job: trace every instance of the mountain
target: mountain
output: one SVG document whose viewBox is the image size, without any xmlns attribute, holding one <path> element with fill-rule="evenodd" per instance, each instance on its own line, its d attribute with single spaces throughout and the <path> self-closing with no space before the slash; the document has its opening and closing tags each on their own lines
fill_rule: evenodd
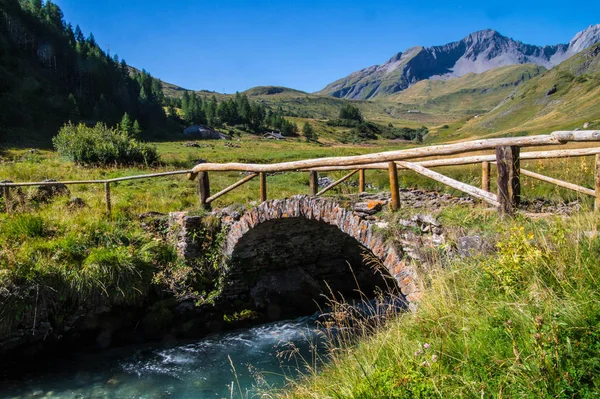
<svg viewBox="0 0 600 399">
<path fill-rule="evenodd" d="M 159 81 L 144 71 L 132 71 L 125 61 L 101 49 L 91 33 L 85 38 L 79 26 L 75 27 L 65 21 L 61 9 L 52 2 L 0 0 L 0 138 L 15 144 L 37 142 L 41 145 L 47 145 L 60 126 L 69 121 L 90 123 L 101 122 L 112 125 L 120 121 L 125 112 L 144 127 L 144 135 L 166 135 L 174 127 L 163 111 L 162 104 L 164 97 Z"/>
<path fill-rule="evenodd" d="M 586 125 L 590 129 L 600 129 L 600 42 L 574 56 L 559 65 L 519 86 L 517 90 L 489 112 L 471 119 L 457 130 L 429 138 L 436 141 L 456 140 L 477 137 L 493 137 L 548 133 L 554 130 L 582 128 Z"/>
<path fill-rule="evenodd" d="M 433 112 L 440 114 L 468 114 L 472 115 L 484 113 L 494 108 L 504 99 L 513 93 L 519 85 L 546 71 L 544 67 L 532 64 L 512 65 L 498 68 L 478 74 L 470 73 L 458 78 L 446 80 L 437 80 L 427 79 L 418 82 L 407 89 L 386 97 L 387 101 L 397 102 L 414 110 Z"/>
<path fill-rule="evenodd" d="M 551 68 L 600 40 L 600 24 L 589 27 L 575 36 L 570 43 L 547 46 L 528 45 L 504 36 L 494 30 L 489 29 L 475 32 L 459 41 L 440 46 L 426 47 L 413 47 L 397 54 L 382 65 L 376 65 L 353 73 L 328 85 L 318 93 L 340 98 L 357 99 L 369 99 L 387 96 L 404 90 L 418 82 L 425 79 L 442 80 L 464 76 L 469 73 L 480 73 L 503 66 L 530 63 L 547 68 Z"/>
</svg>

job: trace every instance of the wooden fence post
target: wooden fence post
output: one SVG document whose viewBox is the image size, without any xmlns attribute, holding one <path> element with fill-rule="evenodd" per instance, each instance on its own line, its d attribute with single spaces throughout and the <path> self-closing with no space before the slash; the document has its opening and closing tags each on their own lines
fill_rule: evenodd
<svg viewBox="0 0 600 399">
<path fill-rule="evenodd" d="M 395 211 L 399 209 L 400 207 L 399 188 L 398 183 L 397 166 L 395 162 L 389 162 L 388 164 L 390 184 L 391 198 L 391 202 L 392 210 Z"/>
<path fill-rule="evenodd" d="M 595 163 L 595 204 L 594 208 L 596 212 L 600 211 L 600 154 L 596 154 Z"/>
<path fill-rule="evenodd" d="M 489 192 L 490 192 L 490 162 L 482 162 L 482 190 Z"/>
<path fill-rule="evenodd" d="M 201 207 L 206 210 L 211 210 L 211 205 L 207 200 L 210 196 L 210 185 L 208 172 L 198 172 L 198 190 L 200 202 Z"/>
<path fill-rule="evenodd" d="M 266 177 L 266 173 L 262 172 L 259 173 L 260 185 L 260 201 L 263 202 L 267 201 L 267 188 Z"/>
<path fill-rule="evenodd" d="M 106 208 L 106 212 L 109 216 L 111 213 L 112 207 L 111 203 L 111 199 L 110 182 L 106 182 L 104 183 L 105 187 L 105 198 Z"/>
<path fill-rule="evenodd" d="M 359 193 L 365 192 L 366 191 L 365 186 L 366 185 L 365 180 L 365 171 L 364 169 L 360 169 L 359 174 Z"/>
<path fill-rule="evenodd" d="M 310 195 L 315 197 L 318 191 L 318 172 L 316 171 L 310 171 L 309 173 L 309 177 Z"/>
<path fill-rule="evenodd" d="M 12 212 L 11 205 L 10 191 L 10 187 L 8 186 L 3 186 L 3 193 L 5 208 L 6 213 L 9 214 Z"/>
<path fill-rule="evenodd" d="M 520 202 L 520 148 L 516 146 L 503 146 L 496 148 L 496 156 L 498 175 L 498 192 L 497 196 L 500 203 L 500 208 L 499 210 L 501 214 L 513 214 Z"/>
</svg>

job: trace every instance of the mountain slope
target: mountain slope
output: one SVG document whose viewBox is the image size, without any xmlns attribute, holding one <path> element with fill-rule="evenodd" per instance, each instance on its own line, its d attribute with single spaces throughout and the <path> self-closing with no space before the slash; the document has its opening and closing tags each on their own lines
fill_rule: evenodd
<svg viewBox="0 0 600 399">
<path fill-rule="evenodd" d="M 392 101 L 412 106 L 415 110 L 422 110 L 440 113 L 461 113 L 476 114 L 486 112 L 492 109 L 513 92 L 517 86 L 547 70 L 543 67 L 531 64 L 524 65 L 512 65 L 491 70 L 480 74 L 470 73 L 462 77 L 448 80 L 433 80 L 429 79 L 418 82 L 409 88 L 393 95 L 381 97 L 388 101 Z"/>
<path fill-rule="evenodd" d="M 600 24 L 589 27 L 576 35 L 569 44 L 561 44 L 550 46 L 538 46 L 525 44 L 506 37 L 493 30 L 476 31 L 459 41 L 440 46 L 427 47 L 414 47 L 397 54 L 382 65 L 376 65 L 353 73 L 328 85 L 318 93 L 341 98 L 360 99 L 369 99 L 399 92 L 424 79 L 446 79 L 464 76 L 469 73 L 481 73 L 496 68 L 509 65 L 531 63 L 550 68 L 600 40 Z"/>
<path fill-rule="evenodd" d="M 15 144 L 29 144 L 33 141 L 47 146 L 59 127 L 68 121 L 92 123 L 98 121 L 113 125 L 120 120 L 126 111 L 131 118 L 140 122 L 146 133 L 162 134 L 170 125 L 161 108 L 163 95 L 158 81 L 145 72 L 132 74 L 126 63 L 102 50 L 96 42 L 92 34 L 85 38 L 79 27 L 73 29 L 72 25 L 64 21 L 62 10 L 52 2 L 20 2 L 16 0 L 0 0 L 0 138 Z"/>
<path fill-rule="evenodd" d="M 476 119 L 472 119 L 446 139 L 458 139 L 474 137 L 488 137 L 504 135 L 512 135 L 535 134 L 555 130 L 580 128 L 588 121 L 591 129 L 600 127 L 600 43 L 585 50 L 550 70 L 520 86 L 517 91 L 488 113 Z"/>
</svg>

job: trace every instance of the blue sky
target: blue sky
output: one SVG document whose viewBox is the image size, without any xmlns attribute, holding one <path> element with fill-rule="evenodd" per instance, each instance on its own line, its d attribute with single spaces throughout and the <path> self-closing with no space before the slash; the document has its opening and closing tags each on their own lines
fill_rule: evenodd
<svg viewBox="0 0 600 399">
<path fill-rule="evenodd" d="M 526 43 L 542 45 L 568 42 L 574 34 L 592 24 L 600 23 L 600 1 L 585 0 L 576 3 L 552 1 L 427 1 L 341 1 L 189 0 L 154 1 L 148 0 L 106 0 L 90 2 L 79 0 L 54 0 L 64 11 L 66 20 L 80 25 L 86 36 L 91 30 L 102 47 L 123 58 L 132 66 L 145 69 L 157 78 L 194 90 L 204 89 L 231 93 L 259 85 L 281 85 L 311 92 L 319 90 L 327 84 L 356 70 L 385 61 L 396 53 L 416 45 L 436 45 L 458 40 L 473 31 L 489 28 Z"/>
</svg>

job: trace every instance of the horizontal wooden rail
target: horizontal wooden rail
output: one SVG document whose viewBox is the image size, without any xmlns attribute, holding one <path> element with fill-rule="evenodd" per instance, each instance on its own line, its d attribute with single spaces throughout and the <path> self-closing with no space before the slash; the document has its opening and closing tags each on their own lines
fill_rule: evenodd
<svg viewBox="0 0 600 399">
<path fill-rule="evenodd" d="M 45 182 L 33 182 L 11 183 L 0 183 L 0 187 L 4 186 L 9 187 L 39 186 L 69 185 L 90 184 L 101 184 L 125 181 L 166 176 L 187 174 L 191 172 L 190 170 L 182 170 L 178 171 L 164 172 L 157 173 L 122 177 L 118 178 L 99 180 L 85 180 L 67 181 Z"/>
<path fill-rule="evenodd" d="M 555 132 L 549 135 L 542 135 L 526 137 L 477 140 L 468 142 L 392 151 L 354 156 L 323 158 L 271 164 L 217 163 L 205 163 L 196 165 L 191 172 L 196 173 L 203 171 L 240 171 L 269 173 L 332 166 L 339 167 L 353 165 L 362 165 L 374 163 L 405 160 L 433 156 L 439 156 L 491 149 L 501 146 L 514 146 L 523 147 L 549 145 L 560 145 L 570 142 L 600 141 L 600 130 L 593 131 Z"/>
<path fill-rule="evenodd" d="M 106 181 L 111 183 L 113 182 L 117 182 L 129 180 L 134 180 L 141 179 L 158 177 L 176 175 L 180 175 L 187 174 L 191 172 L 190 170 L 178 170 L 180 171 L 163 172 L 151 174 L 128 176 L 118 178 L 108 179 Z"/>
<path fill-rule="evenodd" d="M 525 152 L 521 153 L 521 160 L 551 159 L 558 158 L 566 158 L 588 156 L 600 154 L 600 148 L 593 148 L 560 150 Z M 429 168 L 433 167 L 454 166 L 483 163 L 484 162 L 495 162 L 496 158 L 495 154 L 491 155 L 483 155 L 455 158 L 438 159 L 434 160 L 418 161 L 412 162 L 424 167 Z M 309 171 L 321 171 L 352 170 L 357 167 L 351 164 L 350 166 L 334 167 L 328 167 L 310 168 Z M 360 168 L 372 170 L 388 170 L 388 163 L 377 163 L 373 164 L 362 165 Z M 398 169 L 405 169 L 398 162 Z"/>
<path fill-rule="evenodd" d="M 47 186 L 85 184 L 104 184 L 107 212 L 111 212 L 111 184 L 124 181 L 187 174 L 187 178 L 193 180 L 199 176 L 199 193 L 201 205 L 208 209 L 211 202 L 242 185 L 257 176 L 260 176 L 260 196 L 262 201 L 267 200 L 267 174 L 288 171 L 310 171 L 311 194 L 321 195 L 349 178 L 360 171 L 359 187 L 362 192 L 365 188 L 365 178 L 364 171 L 368 169 L 388 169 L 390 176 L 390 185 L 392 192 L 397 192 L 397 169 L 411 170 L 499 207 L 510 202 L 518 205 L 519 191 L 519 173 L 588 195 L 597 197 L 596 207 L 600 209 L 600 147 L 592 148 L 529 152 L 520 153 L 521 147 L 562 145 L 569 142 L 600 142 L 600 129 L 587 131 L 557 131 L 547 135 L 477 140 L 458 143 L 351 156 L 320 158 L 270 164 L 220 163 L 204 163 L 196 165 L 193 169 L 129 176 L 99 180 L 53 181 L 40 182 L 0 183 L 5 199 L 7 212 L 10 212 L 10 187 Z M 577 157 L 596 155 L 595 190 L 559 180 L 520 168 L 519 161 L 525 160 Z M 488 192 L 489 188 L 489 164 L 501 159 L 498 151 L 511 150 L 512 162 L 505 172 L 512 176 L 515 194 L 509 199 Z M 432 167 L 472 164 L 482 163 L 482 189 L 458 181 L 431 170 Z M 245 171 L 253 173 L 211 196 L 208 173 L 218 171 Z M 318 192 L 318 171 L 332 171 L 334 170 L 351 170 L 350 173 Z M 482 155 L 453 158 L 417 160 L 432 157 L 441 157 L 457 154 L 496 149 L 496 155 Z M 392 207 L 396 209 L 400 206 L 398 194 Z"/>
</svg>

